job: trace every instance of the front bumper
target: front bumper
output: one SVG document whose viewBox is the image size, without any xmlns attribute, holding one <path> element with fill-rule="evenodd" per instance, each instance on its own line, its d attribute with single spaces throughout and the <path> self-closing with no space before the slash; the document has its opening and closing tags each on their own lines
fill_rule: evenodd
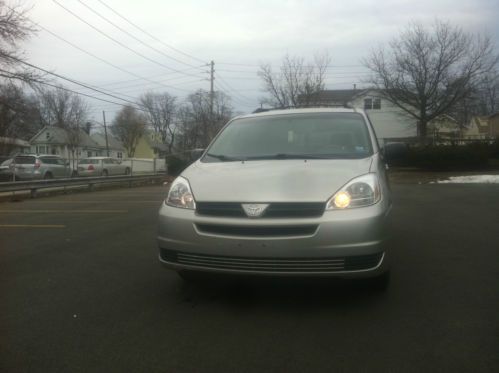
<svg viewBox="0 0 499 373">
<path fill-rule="evenodd" d="M 177 270 L 193 270 L 236 274 L 328 276 L 351 278 L 376 276 L 388 270 L 388 252 L 385 242 L 386 227 L 391 206 L 382 201 L 375 205 L 363 208 L 339 211 L 326 211 L 321 217 L 315 218 L 261 219 L 209 217 L 197 215 L 195 211 L 177 208 L 163 204 L 160 210 L 158 243 L 160 252 L 159 259 L 165 266 Z M 296 234 L 288 227 L 297 227 Z M 218 228 L 206 230 L 207 225 Z M 313 229 L 300 229 L 300 227 L 316 227 Z"/>
</svg>

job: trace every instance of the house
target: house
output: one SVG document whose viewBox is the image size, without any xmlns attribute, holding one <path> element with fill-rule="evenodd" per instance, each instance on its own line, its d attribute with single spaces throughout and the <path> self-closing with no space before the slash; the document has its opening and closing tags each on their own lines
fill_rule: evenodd
<svg viewBox="0 0 499 373">
<path fill-rule="evenodd" d="M 456 119 L 448 115 L 444 114 L 436 118 L 429 123 L 427 129 L 427 133 L 429 137 L 433 137 L 435 139 L 446 139 L 461 138 L 461 130 L 459 124 Z"/>
<path fill-rule="evenodd" d="M 476 116 L 471 119 L 470 124 L 463 134 L 463 137 L 470 139 L 490 139 L 499 138 L 499 112 L 488 116 Z"/>
<path fill-rule="evenodd" d="M 168 146 L 154 139 L 153 134 L 149 133 L 145 133 L 140 139 L 136 147 L 134 155 L 135 158 L 146 158 L 150 159 L 155 158 L 165 158 L 168 153 Z"/>
<path fill-rule="evenodd" d="M 0 137 L 0 156 L 7 156 L 18 153 L 28 153 L 30 149 L 30 145 L 27 141 L 16 138 L 4 137 Z"/>
<path fill-rule="evenodd" d="M 68 133 L 65 129 L 52 126 L 45 126 L 30 140 L 31 148 L 31 153 L 40 154 L 60 155 L 61 157 L 69 159 L 73 157 L 73 153 L 69 146 Z M 79 158 L 97 156 L 101 155 L 102 147 L 95 142 L 86 132 L 80 129 L 78 133 L 79 137 L 79 144 L 75 151 L 75 157 Z"/>
<path fill-rule="evenodd" d="M 92 140 L 98 144 L 102 150 L 99 155 L 102 156 L 108 156 L 107 149 L 109 149 L 109 156 L 113 158 L 117 158 L 121 159 L 125 155 L 126 157 L 126 151 L 122 143 L 116 138 L 109 134 L 107 136 L 107 147 L 106 144 L 106 135 L 101 133 L 95 133 L 90 136 Z"/>
<path fill-rule="evenodd" d="M 323 106 L 343 106 L 359 108 L 364 108 L 372 123 L 378 139 L 401 138 L 413 137 L 417 136 L 417 121 L 403 110 L 392 103 L 382 96 L 378 90 L 372 89 L 348 89 L 344 90 L 325 90 L 320 92 L 311 100 L 314 105 Z"/>
</svg>

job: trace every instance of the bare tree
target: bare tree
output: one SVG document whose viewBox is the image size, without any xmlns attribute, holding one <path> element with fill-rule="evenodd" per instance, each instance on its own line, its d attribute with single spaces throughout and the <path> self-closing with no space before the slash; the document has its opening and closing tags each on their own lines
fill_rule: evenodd
<svg viewBox="0 0 499 373">
<path fill-rule="evenodd" d="M 178 115 L 178 123 L 179 129 L 178 144 L 182 151 L 198 148 L 205 148 L 220 129 L 231 117 L 233 110 L 230 101 L 230 97 L 222 92 L 215 92 L 213 99 L 213 115 L 211 114 L 210 105 L 210 93 L 203 90 L 200 90 L 195 93 L 188 96 L 185 103 L 179 108 Z"/>
<path fill-rule="evenodd" d="M 375 50 L 362 63 L 373 72 L 370 82 L 385 98 L 417 120 L 418 137 L 426 138 L 428 122 L 443 114 L 449 113 L 458 102 L 471 96 L 482 76 L 491 70 L 498 61 L 490 37 L 465 33 L 462 29 L 438 20 L 429 29 L 418 23 L 410 24 L 400 36 L 391 42 L 389 52 L 382 48 Z"/>
<path fill-rule="evenodd" d="M 29 140 L 41 127 L 39 117 L 38 105 L 36 99 L 32 96 L 26 95 L 22 88 L 11 83 L 0 85 L 0 136 L 7 137 L 22 138 L 20 139 Z"/>
<path fill-rule="evenodd" d="M 29 9 L 22 8 L 20 4 L 10 5 L 5 0 L 0 0 L 0 65 L 3 67 L 9 67 L 16 64 L 16 61 L 10 57 L 20 58 L 20 52 L 19 43 L 25 40 L 35 32 L 36 30 L 31 24 L 27 16 Z"/>
<path fill-rule="evenodd" d="M 146 111 L 147 122 L 152 128 L 154 132 L 160 136 L 162 143 L 167 144 L 168 145 L 169 153 L 171 153 L 175 139 L 175 133 L 176 129 L 175 122 L 175 117 L 177 108 L 176 99 L 177 98 L 167 93 L 158 94 L 149 91 L 140 97 L 140 102 Z"/>
<path fill-rule="evenodd" d="M 147 120 L 143 114 L 139 113 L 135 107 L 128 105 L 119 111 L 116 116 L 111 127 L 111 132 L 122 142 L 128 157 L 133 157 L 140 138 L 145 134 Z"/>
<path fill-rule="evenodd" d="M 4 82 L 11 83 L 17 83 L 21 82 L 32 86 L 43 81 L 43 74 L 36 72 L 25 64 L 20 44 L 25 41 L 37 31 L 27 16 L 30 8 L 26 8 L 18 3 L 14 3 L 10 4 L 6 1 L 0 0 L 0 77 L 4 78 Z"/>
<path fill-rule="evenodd" d="M 316 104 L 319 92 L 324 89 L 326 72 L 330 62 L 330 58 L 327 53 L 321 55 L 317 54 L 312 63 L 307 64 L 304 58 L 300 57 L 293 57 L 286 55 L 283 59 L 279 72 L 275 73 L 270 64 L 262 64 L 258 73 L 264 84 L 264 90 L 271 96 L 266 102 L 274 107 L 284 108 L 292 106 L 296 107 L 301 106 L 310 106 Z"/>
<path fill-rule="evenodd" d="M 71 158 L 74 166 L 77 157 L 75 153 L 80 145 L 81 141 L 81 134 L 87 120 L 89 108 L 86 102 L 78 95 L 59 87 L 60 88 L 39 90 L 39 106 L 40 118 L 43 125 L 59 127 L 65 130 L 68 149 L 71 151 Z"/>
<path fill-rule="evenodd" d="M 479 83 L 477 89 L 477 96 L 479 108 L 479 115 L 490 115 L 496 113 L 499 109 L 499 72 L 495 70 L 487 74 L 485 74 Z"/>
</svg>

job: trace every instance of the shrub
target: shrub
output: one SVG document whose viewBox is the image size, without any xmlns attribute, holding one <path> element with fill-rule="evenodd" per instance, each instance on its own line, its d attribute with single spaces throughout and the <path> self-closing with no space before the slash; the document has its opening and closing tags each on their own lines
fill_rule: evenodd
<svg viewBox="0 0 499 373">
<path fill-rule="evenodd" d="M 478 143 L 472 143 L 465 145 L 413 145 L 408 148 L 404 157 L 400 157 L 393 160 L 390 164 L 394 166 L 416 167 L 431 170 L 467 170 L 484 169 L 489 167 L 489 160 L 498 154 L 498 146 L 496 141 L 496 144 Z"/>
</svg>

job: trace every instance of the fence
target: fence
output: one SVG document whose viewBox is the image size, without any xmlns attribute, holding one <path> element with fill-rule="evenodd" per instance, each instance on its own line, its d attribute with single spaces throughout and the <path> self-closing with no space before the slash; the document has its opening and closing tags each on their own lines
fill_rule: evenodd
<svg viewBox="0 0 499 373">
<path fill-rule="evenodd" d="M 122 161 L 122 164 L 129 167 L 132 175 L 142 174 L 147 173 L 167 173 L 167 167 L 165 159 L 157 158 L 152 159 L 140 158 L 130 158 Z"/>
<path fill-rule="evenodd" d="M 61 188 L 61 189 L 65 190 L 70 187 L 86 187 L 91 191 L 95 185 L 110 184 L 115 184 L 119 183 L 126 184 L 130 187 L 135 183 L 150 182 L 160 182 L 165 178 L 165 174 L 143 174 L 145 175 L 129 176 L 90 177 L 74 178 L 28 181 L 6 182 L 0 184 L 0 193 L 23 191 L 29 191 L 32 198 L 36 197 L 37 191 L 43 189 Z"/>
</svg>

